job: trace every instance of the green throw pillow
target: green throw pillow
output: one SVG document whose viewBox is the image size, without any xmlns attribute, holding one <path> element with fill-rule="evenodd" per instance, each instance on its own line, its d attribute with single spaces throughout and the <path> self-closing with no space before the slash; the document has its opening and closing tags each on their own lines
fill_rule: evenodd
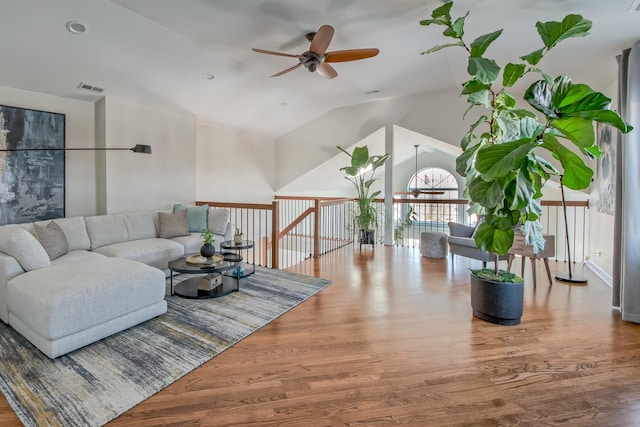
<svg viewBox="0 0 640 427">
<path fill-rule="evenodd" d="M 186 206 L 179 204 L 175 204 L 173 208 L 173 214 L 178 213 L 186 209 L 187 211 L 187 220 L 189 232 L 195 232 L 199 233 L 204 229 L 208 229 L 208 211 L 209 207 L 208 205 L 196 206 Z"/>
</svg>

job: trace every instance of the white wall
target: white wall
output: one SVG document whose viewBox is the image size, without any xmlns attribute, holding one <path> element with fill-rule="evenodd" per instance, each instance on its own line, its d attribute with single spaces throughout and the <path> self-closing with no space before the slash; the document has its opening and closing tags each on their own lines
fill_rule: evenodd
<svg viewBox="0 0 640 427">
<path fill-rule="evenodd" d="M 152 147 L 152 155 L 120 151 L 105 152 L 106 173 L 104 179 L 106 199 L 106 213 L 114 213 L 141 210 L 152 210 L 167 209 L 175 203 L 183 203 L 192 204 L 196 197 L 196 119 L 193 115 L 154 106 L 144 105 L 118 98 L 109 97 L 105 99 L 105 147 L 132 147 L 137 144 L 146 144 Z"/>
<path fill-rule="evenodd" d="M 197 123 L 197 147 L 196 168 L 198 172 L 196 191 L 198 201 L 269 203 L 273 200 L 275 173 L 274 142 L 272 138 L 241 130 L 228 128 L 207 123 Z"/>
<path fill-rule="evenodd" d="M 348 147 L 385 125 L 397 125 L 458 146 L 460 140 L 472 122 L 472 116 L 463 121 L 462 116 L 467 107 L 465 99 L 459 96 L 459 88 L 392 99 L 336 109 L 306 124 L 287 134 L 278 137 L 275 142 L 275 153 L 277 161 L 276 178 L 276 188 L 282 187 L 336 154 L 336 145 Z"/>
<path fill-rule="evenodd" d="M 598 224 L 588 228 L 589 242 L 587 253 L 589 260 L 589 265 L 593 269 L 610 285 L 613 272 L 614 223 L 614 216 L 603 213 L 597 211 L 595 202 L 594 201 L 588 211 L 590 224 Z M 613 99 L 612 109 L 617 109 L 617 81 L 604 90 L 605 94 Z M 593 199 L 599 197 L 596 188 L 598 187 L 592 184 L 591 189 L 596 190 L 591 193 Z M 616 139 L 615 132 L 612 135 L 613 143 L 615 144 Z M 596 170 L 596 164 L 591 166 Z M 597 179 L 597 172 L 594 178 Z"/>
<path fill-rule="evenodd" d="M 94 102 L 87 102 L 7 87 L 0 86 L 0 104 L 15 107 L 39 110 L 65 114 L 65 126 L 66 130 L 65 147 L 95 147 L 94 122 Z M 70 151 L 65 154 L 66 159 L 65 172 L 65 201 L 66 217 L 95 214 L 97 209 L 96 190 L 97 181 L 95 164 L 96 160 L 95 152 L 90 151 Z"/>
<path fill-rule="evenodd" d="M 66 216 L 103 214 L 140 210 L 157 210 L 170 208 L 174 203 L 190 204 L 197 200 L 269 203 L 273 199 L 275 174 L 274 139 L 243 131 L 205 124 L 197 124 L 194 115 L 157 106 L 146 105 L 126 99 L 107 97 L 95 103 L 0 86 L 0 104 L 66 114 L 66 147 L 132 147 L 138 143 L 152 146 L 152 156 L 124 151 L 95 152 L 91 151 L 71 151 L 66 154 Z"/>
</svg>

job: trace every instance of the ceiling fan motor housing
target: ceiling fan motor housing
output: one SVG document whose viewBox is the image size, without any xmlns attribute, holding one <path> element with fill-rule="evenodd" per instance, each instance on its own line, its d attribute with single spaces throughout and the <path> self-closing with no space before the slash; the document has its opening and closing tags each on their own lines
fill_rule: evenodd
<svg viewBox="0 0 640 427">
<path fill-rule="evenodd" d="M 310 72 L 315 72 L 318 67 L 325 59 L 325 55 L 317 55 L 315 52 L 307 51 L 302 54 L 302 58 L 299 58 L 300 63 L 304 65 Z"/>
</svg>

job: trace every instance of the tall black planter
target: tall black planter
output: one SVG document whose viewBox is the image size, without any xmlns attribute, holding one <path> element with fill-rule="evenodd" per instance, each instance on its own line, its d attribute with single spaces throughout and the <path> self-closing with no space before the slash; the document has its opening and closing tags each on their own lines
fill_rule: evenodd
<svg viewBox="0 0 640 427">
<path fill-rule="evenodd" d="M 359 232 L 359 241 L 360 245 L 365 244 L 369 244 L 374 245 L 375 243 L 375 230 L 371 229 L 366 230 L 364 229 L 360 229 Z"/>
<path fill-rule="evenodd" d="M 472 274 L 470 274 L 471 304 L 473 311 L 473 315 L 480 319 L 493 323 L 503 325 L 517 325 L 520 323 L 523 311 L 523 298 L 524 282 L 512 283 L 502 283 L 484 280 Z"/>
</svg>

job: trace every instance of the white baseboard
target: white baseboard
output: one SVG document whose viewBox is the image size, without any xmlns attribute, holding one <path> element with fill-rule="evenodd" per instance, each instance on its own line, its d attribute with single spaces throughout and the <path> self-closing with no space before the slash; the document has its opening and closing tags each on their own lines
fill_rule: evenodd
<svg viewBox="0 0 640 427">
<path fill-rule="evenodd" d="M 591 270 L 599 277 L 605 282 L 605 284 L 612 288 L 612 276 L 610 275 L 600 267 L 589 259 L 585 259 L 585 265 Z"/>
</svg>

